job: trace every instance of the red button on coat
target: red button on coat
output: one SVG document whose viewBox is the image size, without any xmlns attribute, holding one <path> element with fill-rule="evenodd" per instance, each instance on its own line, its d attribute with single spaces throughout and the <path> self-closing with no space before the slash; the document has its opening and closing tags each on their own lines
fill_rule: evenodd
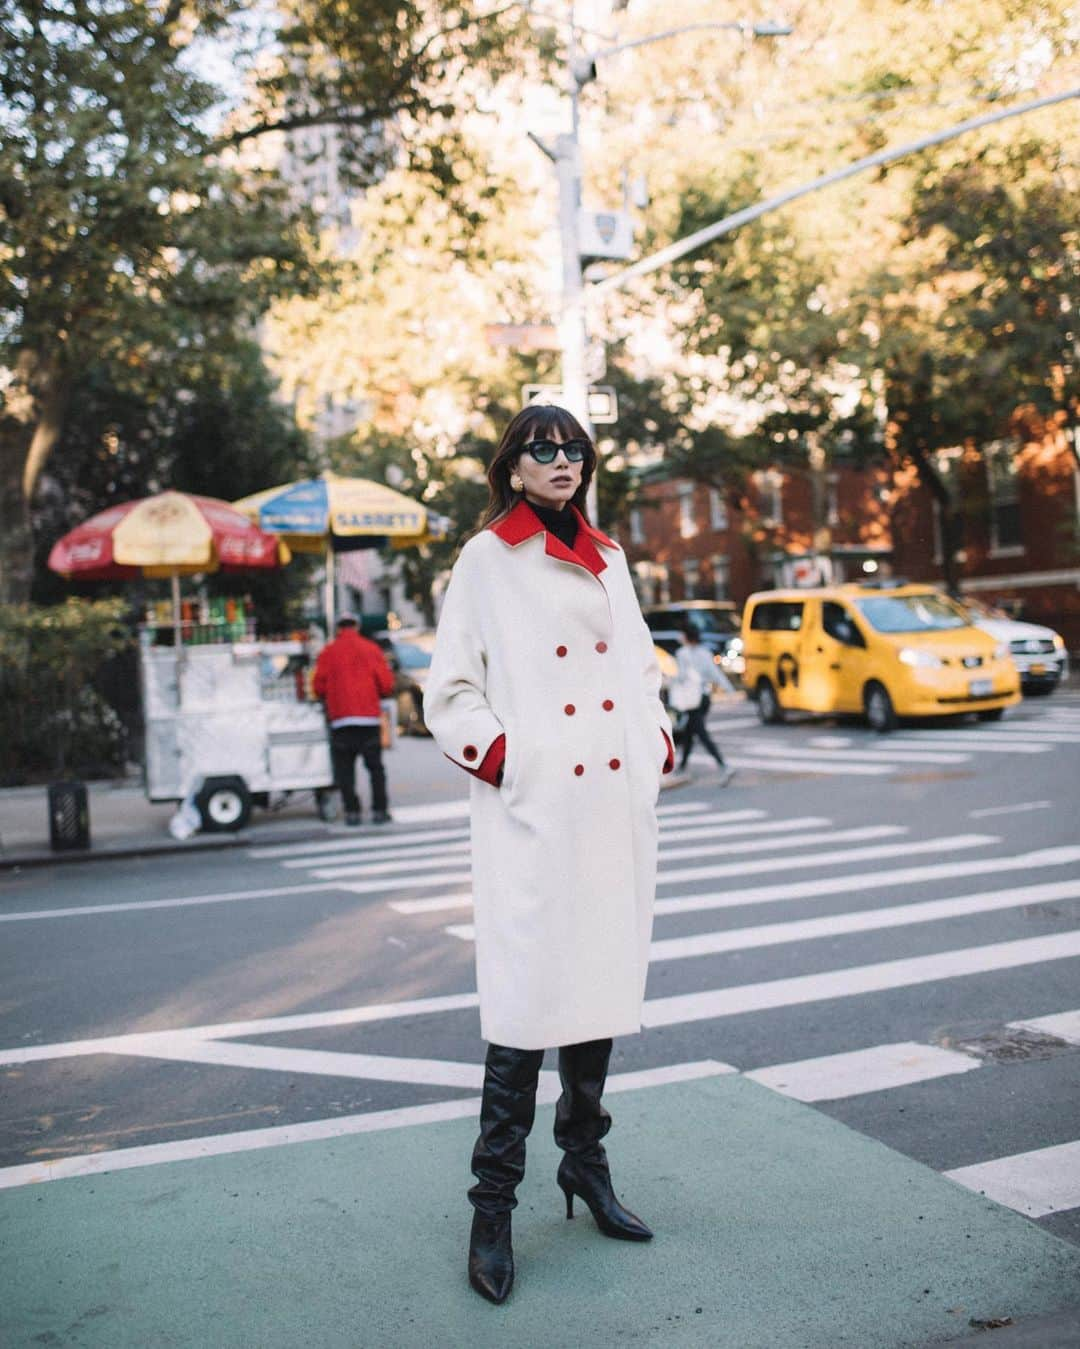
<svg viewBox="0 0 1080 1349">
<path fill-rule="evenodd" d="M 605 711 L 609 711 L 613 710 L 614 706 L 613 700 L 608 699 L 604 699 L 602 706 Z"/>
<path fill-rule="evenodd" d="M 467 745 L 464 749 L 463 754 L 466 759 L 470 761 L 476 759 L 478 752 L 477 748 L 472 745 Z"/>
<path fill-rule="evenodd" d="M 609 767 L 613 770 L 617 770 L 621 767 L 619 758 L 614 758 L 609 761 Z"/>
<path fill-rule="evenodd" d="M 556 648 L 556 655 L 561 658 L 567 656 L 567 649 L 565 645 L 561 645 Z"/>
<path fill-rule="evenodd" d="M 575 714 L 576 709 L 573 704 L 567 704 L 564 709 L 565 715 L 571 716 Z"/>
<path fill-rule="evenodd" d="M 574 769 L 575 776 L 582 776 L 585 770 L 583 764 L 577 764 Z"/>
<path fill-rule="evenodd" d="M 602 641 L 597 641 L 595 648 L 597 652 L 602 654 L 606 652 L 608 648 L 606 642 Z"/>
</svg>

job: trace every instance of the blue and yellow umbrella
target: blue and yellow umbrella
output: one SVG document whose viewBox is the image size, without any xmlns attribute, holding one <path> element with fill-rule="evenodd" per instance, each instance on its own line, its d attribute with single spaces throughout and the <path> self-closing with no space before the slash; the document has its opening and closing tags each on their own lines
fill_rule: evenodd
<svg viewBox="0 0 1080 1349">
<path fill-rule="evenodd" d="M 370 480 L 344 477 L 326 471 L 320 476 L 268 489 L 233 502 L 234 507 L 265 531 L 283 538 L 293 552 L 323 553 L 327 559 L 326 605 L 328 628 L 333 631 L 334 554 L 359 549 L 380 547 L 388 543 L 395 548 L 415 546 L 446 537 L 448 520 L 384 484 Z"/>
</svg>

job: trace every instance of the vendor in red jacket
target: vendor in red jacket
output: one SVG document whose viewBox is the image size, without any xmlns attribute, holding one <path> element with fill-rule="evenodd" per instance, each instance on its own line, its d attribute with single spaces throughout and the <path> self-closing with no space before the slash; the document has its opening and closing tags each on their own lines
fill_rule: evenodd
<svg viewBox="0 0 1080 1349">
<path fill-rule="evenodd" d="M 323 701 L 331 730 L 331 752 L 335 781 L 343 797 L 346 825 L 359 825 L 361 818 L 360 804 L 355 785 L 355 763 L 358 755 L 362 757 L 371 781 L 373 821 L 378 824 L 390 822 L 385 775 L 381 757 L 380 698 L 390 696 L 394 687 L 394 676 L 379 645 L 360 634 L 355 615 L 343 614 L 337 621 L 337 636 L 323 649 L 317 660 L 313 682 L 315 695 Z"/>
</svg>

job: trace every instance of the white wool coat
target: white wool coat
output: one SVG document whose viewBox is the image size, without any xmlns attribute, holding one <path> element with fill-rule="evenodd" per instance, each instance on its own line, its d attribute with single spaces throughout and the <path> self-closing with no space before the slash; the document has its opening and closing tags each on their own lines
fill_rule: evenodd
<svg viewBox="0 0 1080 1349">
<path fill-rule="evenodd" d="M 498 787 L 474 776 L 471 786 L 471 843 L 478 987 L 483 1037 L 498 1044 L 535 1050 L 640 1031 L 655 894 L 657 859 L 656 797 L 669 751 L 670 723 L 659 696 L 660 673 L 622 549 L 579 517 L 579 539 L 572 554 L 522 502 L 502 522 L 470 539 L 459 556 L 446 593 L 424 695 L 424 719 L 443 752 L 465 769 L 476 770 L 499 735 L 505 735 L 504 777 Z"/>
</svg>

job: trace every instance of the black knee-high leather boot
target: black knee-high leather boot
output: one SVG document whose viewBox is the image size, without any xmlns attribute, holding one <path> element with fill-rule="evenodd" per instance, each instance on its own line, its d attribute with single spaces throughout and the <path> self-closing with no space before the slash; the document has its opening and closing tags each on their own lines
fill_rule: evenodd
<svg viewBox="0 0 1080 1349">
<path fill-rule="evenodd" d="M 578 1194 L 588 1206 L 600 1230 L 606 1235 L 623 1240 L 644 1241 L 651 1239 L 653 1233 L 641 1220 L 622 1206 L 614 1195 L 606 1154 L 601 1142 L 611 1126 L 611 1117 L 601 1103 L 612 1045 L 610 1038 L 559 1048 L 559 1067 L 562 1093 L 556 1107 L 555 1141 L 565 1152 L 556 1179 L 566 1198 L 568 1218 L 573 1218 L 573 1197 Z"/>
<path fill-rule="evenodd" d="M 514 1192 L 525 1170 L 526 1140 L 534 1122 L 538 1076 L 543 1057 L 543 1050 L 523 1050 L 491 1044 L 487 1051 L 480 1120 L 480 1134 L 473 1152 L 471 1168 L 477 1181 L 467 1194 L 474 1208 L 468 1263 L 469 1280 L 475 1290 L 493 1302 L 502 1303 L 510 1293 L 514 1276 L 510 1215 L 517 1202 Z"/>
</svg>

